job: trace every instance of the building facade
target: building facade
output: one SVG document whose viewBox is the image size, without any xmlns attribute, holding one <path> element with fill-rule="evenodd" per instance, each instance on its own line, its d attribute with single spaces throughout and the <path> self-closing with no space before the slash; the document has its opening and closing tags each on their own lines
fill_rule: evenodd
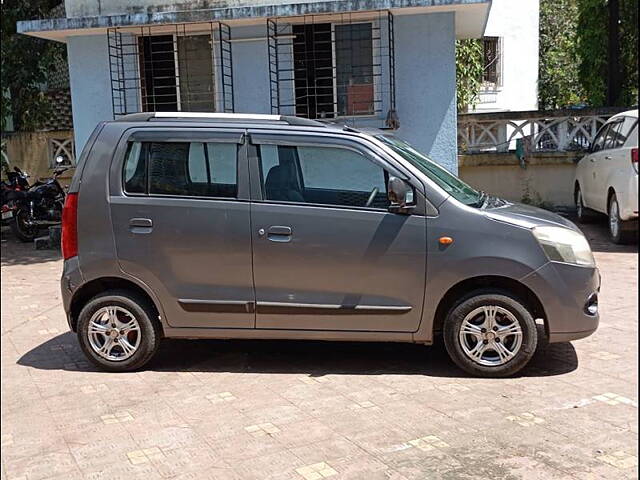
<svg viewBox="0 0 640 480">
<path fill-rule="evenodd" d="M 481 94 L 473 111 L 480 113 L 506 111 L 525 111 L 538 110 L 539 46 L 539 0 L 493 0 L 491 10 L 483 38 L 485 66 Z"/>
<path fill-rule="evenodd" d="M 491 6 L 491 0 L 341 0 L 286 3 L 278 0 L 182 1 L 66 0 L 66 18 L 18 22 L 18 32 L 67 43 L 76 148 L 79 152 L 96 124 L 125 114 L 146 111 L 206 111 L 286 114 L 365 127 L 390 128 L 450 170 L 457 171 L 455 63 L 455 38 L 481 38 Z"/>
</svg>

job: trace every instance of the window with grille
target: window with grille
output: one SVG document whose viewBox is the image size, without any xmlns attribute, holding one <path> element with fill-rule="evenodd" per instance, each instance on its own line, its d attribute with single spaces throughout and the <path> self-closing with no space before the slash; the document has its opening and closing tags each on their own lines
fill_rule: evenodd
<svg viewBox="0 0 640 480">
<path fill-rule="evenodd" d="M 112 95 L 114 116 L 147 111 L 233 112 L 232 60 L 229 27 L 225 24 L 213 22 L 208 23 L 109 29 L 108 36 Z"/>
<path fill-rule="evenodd" d="M 482 79 L 485 86 L 494 88 L 502 85 L 502 52 L 501 37 L 483 37 L 483 60 L 484 64 L 483 77 Z"/>
<path fill-rule="evenodd" d="M 366 14 L 313 15 L 293 18 L 274 18 L 267 21 L 268 34 L 272 113 L 287 114 L 316 119 L 343 117 L 370 116 L 379 116 L 395 108 L 395 84 L 393 38 L 393 16 L 388 12 L 370 12 Z"/>
</svg>

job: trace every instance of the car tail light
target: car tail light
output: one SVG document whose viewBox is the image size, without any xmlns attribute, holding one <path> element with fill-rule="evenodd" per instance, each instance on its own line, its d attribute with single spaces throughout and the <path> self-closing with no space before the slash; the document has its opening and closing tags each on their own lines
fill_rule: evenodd
<svg viewBox="0 0 640 480">
<path fill-rule="evenodd" d="M 63 209 L 62 218 L 62 235 L 61 242 L 63 258 L 66 260 L 78 255 L 78 243 L 77 220 L 78 193 L 71 193 L 67 195 Z"/>
<path fill-rule="evenodd" d="M 638 172 L 638 148 L 632 148 L 631 153 L 631 162 L 634 169 L 637 174 Z"/>
</svg>

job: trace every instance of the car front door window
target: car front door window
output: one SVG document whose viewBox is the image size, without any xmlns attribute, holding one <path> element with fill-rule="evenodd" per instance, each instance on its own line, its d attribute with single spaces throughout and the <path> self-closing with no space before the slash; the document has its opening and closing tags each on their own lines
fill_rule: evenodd
<svg viewBox="0 0 640 480">
<path fill-rule="evenodd" d="M 385 209 L 389 206 L 386 184 L 388 176 L 384 169 L 361 154 L 350 149 L 330 147 L 260 145 L 260 158 L 264 199 L 270 201 L 280 201 L 362 208 L 376 208 Z"/>
</svg>

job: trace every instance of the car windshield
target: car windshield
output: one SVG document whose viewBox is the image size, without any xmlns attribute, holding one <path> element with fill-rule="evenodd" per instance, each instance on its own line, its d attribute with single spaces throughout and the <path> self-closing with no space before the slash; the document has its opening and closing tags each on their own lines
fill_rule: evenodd
<svg viewBox="0 0 640 480">
<path fill-rule="evenodd" d="M 406 142 L 392 136 L 384 135 L 376 135 L 375 138 L 382 141 L 394 151 L 408 161 L 426 175 L 439 186 L 457 200 L 469 206 L 482 206 L 485 194 L 476 190 L 433 161 Z"/>
</svg>

